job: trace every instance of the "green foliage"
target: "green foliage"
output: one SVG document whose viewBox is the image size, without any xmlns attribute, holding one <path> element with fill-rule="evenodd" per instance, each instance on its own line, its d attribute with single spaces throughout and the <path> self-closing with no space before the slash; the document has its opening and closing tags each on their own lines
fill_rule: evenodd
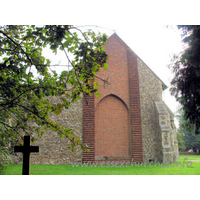
<svg viewBox="0 0 200 200">
<path fill-rule="evenodd" d="M 179 142 L 179 150 L 182 151 L 187 151 L 191 149 L 193 149 L 194 152 L 197 152 L 197 150 L 200 150 L 200 135 L 196 135 L 195 132 L 194 126 L 190 125 L 189 127 L 189 123 L 188 120 L 185 119 L 183 110 L 180 110 L 179 113 L 178 117 L 179 119 L 179 129 L 177 134 L 177 138 Z"/>
<path fill-rule="evenodd" d="M 172 95 L 174 95 L 177 100 L 183 107 L 185 117 L 189 123 L 195 125 L 195 132 L 197 135 L 200 131 L 200 80 L 199 82 L 200 76 L 200 26 L 196 25 L 188 26 L 187 24 L 182 26 L 178 26 L 178 28 L 183 30 L 183 41 L 187 47 L 184 52 L 179 55 L 174 56 L 172 61 L 171 68 L 174 74 L 174 77 L 171 83 L 172 84 L 171 91 Z"/>
<path fill-rule="evenodd" d="M 183 137 L 182 133 L 177 132 L 177 137 L 179 149 L 180 152 L 184 152 L 186 148 L 184 143 L 185 143 L 183 139 Z"/>
<path fill-rule="evenodd" d="M 191 133 L 186 132 L 183 138 L 185 142 L 186 150 L 187 151 L 191 149 L 194 150 L 192 151 L 197 153 L 197 150 L 200 151 L 200 137 L 199 135 L 195 135 L 194 131 Z"/>
<path fill-rule="evenodd" d="M 90 84 L 90 80 L 95 78 L 95 73 L 102 68 L 106 69 L 107 55 L 102 45 L 106 44 L 107 37 L 104 33 L 96 35 L 93 31 L 83 32 L 72 25 L 48 25 L 40 27 L 34 26 L 20 26 L 16 25 L 12 26 L 9 25 L 5 26 L 0 26 L 0 134 L 0 155 L 0 159 L 6 151 L 6 146 L 18 143 L 22 143 L 22 139 L 25 134 L 30 136 L 33 132 L 41 135 L 49 128 L 54 131 L 62 137 L 67 137 L 71 142 L 72 151 L 78 144 L 85 150 L 85 146 L 81 143 L 80 138 L 76 137 L 74 131 L 66 127 L 61 126 L 49 118 L 51 113 L 59 115 L 64 108 L 68 109 L 71 103 L 77 101 L 82 95 L 96 93 L 98 89 L 98 84 Z M 58 76 L 56 72 L 51 70 L 51 64 L 49 60 L 42 56 L 42 51 L 45 47 L 49 47 L 56 54 L 58 50 L 62 50 L 71 66 L 72 70 L 63 72 Z M 50 100 L 51 96 L 61 97 L 61 102 L 53 105 Z M 74 60 L 70 60 L 67 52 L 73 54 Z M 37 77 L 32 73 L 32 69 L 37 70 Z"/>
</svg>

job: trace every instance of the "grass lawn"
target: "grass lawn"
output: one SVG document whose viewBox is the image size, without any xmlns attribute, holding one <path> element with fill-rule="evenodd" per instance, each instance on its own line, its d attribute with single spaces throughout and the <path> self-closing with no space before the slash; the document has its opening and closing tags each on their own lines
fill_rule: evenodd
<svg viewBox="0 0 200 200">
<path fill-rule="evenodd" d="M 180 160 L 179 158 L 178 162 L 181 162 L 182 166 L 174 164 L 167 165 L 167 164 L 163 165 L 162 167 L 157 164 L 157 166 L 153 166 L 156 164 L 150 164 L 152 165 L 147 164 L 146 166 L 137 166 L 133 165 L 131 168 L 130 164 L 122 166 L 119 164 L 116 166 L 112 165 L 108 166 L 108 164 L 102 165 L 104 166 L 98 165 L 96 167 L 92 166 L 83 166 L 83 167 L 79 165 L 78 167 L 70 165 L 31 165 L 30 168 L 30 175 L 200 175 L 200 162 L 199 162 L 192 161 L 192 166 L 190 161 L 190 163 L 188 163 L 188 167 L 187 168 L 187 163 L 185 163 L 183 168 L 183 164 L 184 158 L 188 158 L 188 160 L 198 160 L 200 161 L 200 155 L 180 155 Z M 22 173 L 22 165 L 9 165 L 6 171 L 8 175 L 21 175 Z"/>
</svg>

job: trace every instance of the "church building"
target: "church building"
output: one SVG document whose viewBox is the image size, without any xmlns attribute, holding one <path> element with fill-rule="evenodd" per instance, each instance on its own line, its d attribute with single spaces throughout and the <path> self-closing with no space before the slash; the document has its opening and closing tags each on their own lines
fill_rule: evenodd
<svg viewBox="0 0 200 200">
<path fill-rule="evenodd" d="M 108 55 L 108 70 L 101 69 L 96 75 L 102 79 L 108 80 L 109 84 L 105 84 L 101 81 L 95 78 L 99 85 L 99 92 L 102 96 L 96 99 L 94 95 L 90 96 L 86 96 L 87 102 L 83 98 L 72 104 L 70 108 L 65 110 L 58 116 L 51 116 L 62 124 L 75 130 L 77 136 L 81 136 L 83 143 L 87 145 L 90 152 L 84 152 L 80 149 L 74 152 L 68 149 L 69 141 L 64 138 L 60 138 L 56 133 L 49 131 L 45 134 L 34 144 L 40 146 L 40 153 L 31 153 L 31 164 L 69 164 L 73 162 L 81 161 L 85 162 L 92 161 L 122 161 L 149 162 L 149 161 L 172 162 L 177 161 L 178 157 L 178 144 L 174 122 L 174 116 L 172 112 L 162 100 L 162 93 L 166 86 L 159 78 L 122 40 L 118 35 L 114 33 L 109 38 L 104 48 Z M 52 101 L 57 101 L 58 99 L 52 97 Z"/>
</svg>

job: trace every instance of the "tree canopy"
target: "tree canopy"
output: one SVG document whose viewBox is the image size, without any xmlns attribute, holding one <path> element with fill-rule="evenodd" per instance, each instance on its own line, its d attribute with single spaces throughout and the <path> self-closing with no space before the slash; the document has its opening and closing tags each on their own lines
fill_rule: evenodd
<svg viewBox="0 0 200 200">
<path fill-rule="evenodd" d="M 174 77 L 171 82 L 172 87 L 171 88 L 171 94 L 174 95 L 178 102 L 182 105 L 184 113 L 185 118 L 190 125 L 194 125 L 196 134 L 200 134 L 200 26 L 196 25 L 182 25 L 177 27 L 183 30 L 183 41 L 185 45 L 185 50 L 181 54 L 174 56 L 171 66 L 172 71 L 173 69 Z"/>
<path fill-rule="evenodd" d="M 81 143 L 80 138 L 77 138 L 73 130 L 67 127 L 62 127 L 54 121 L 49 118 L 51 113 L 59 114 L 64 109 L 69 108 L 71 103 L 79 99 L 82 95 L 95 93 L 97 97 L 99 94 L 97 93 L 98 87 L 97 82 L 90 81 L 96 77 L 96 73 L 102 68 L 107 69 L 107 55 L 103 47 L 107 40 L 106 34 L 97 34 L 90 30 L 83 32 L 75 26 L 69 25 L 21 26 L 17 25 L 0 26 L 0 134 L 0 148 L 1 158 L 6 147 L 11 143 L 17 142 L 25 135 L 31 135 L 33 131 L 39 135 L 43 134 L 46 129 L 49 128 L 56 132 L 62 137 L 67 137 L 71 142 L 71 147 L 73 151 L 77 144 L 86 150 L 85 146 Z M 71 70 L 65 70 L 59 76 L 51 67 L 51 61 L 43 56 L 42 52 L 44 48 L 50 48 L 56 54 L 58 50 L 63 51 L 63 55 L 66 56 L 66 63 L 70 62 Z M 54 104 L 47 98 L 51 96 L 61 96 L 61 102 Z M 73 60 L 69 60 L 69 54 L 73 54 Z M 37 74 L 32 73 L 34 68 Z"/>
</svg>

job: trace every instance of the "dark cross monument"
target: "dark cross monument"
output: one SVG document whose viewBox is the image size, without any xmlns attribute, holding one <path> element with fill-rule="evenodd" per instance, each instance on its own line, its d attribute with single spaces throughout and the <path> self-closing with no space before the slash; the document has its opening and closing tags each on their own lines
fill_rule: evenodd
<svg viewBox="0 0 200 200">
<path fill-rule="evenodd" d="M 22 152 L 23 154 L 23 162 L 22 175 L 29 175 L 30 163 L 29 165 L 30 159 L 30 153 L 33 152 L 39 152 L 39 146 L 30 146 L 30 136 L 24 136 L 24 146 L 14 146 L 14 152 Z"/>
</svg>

